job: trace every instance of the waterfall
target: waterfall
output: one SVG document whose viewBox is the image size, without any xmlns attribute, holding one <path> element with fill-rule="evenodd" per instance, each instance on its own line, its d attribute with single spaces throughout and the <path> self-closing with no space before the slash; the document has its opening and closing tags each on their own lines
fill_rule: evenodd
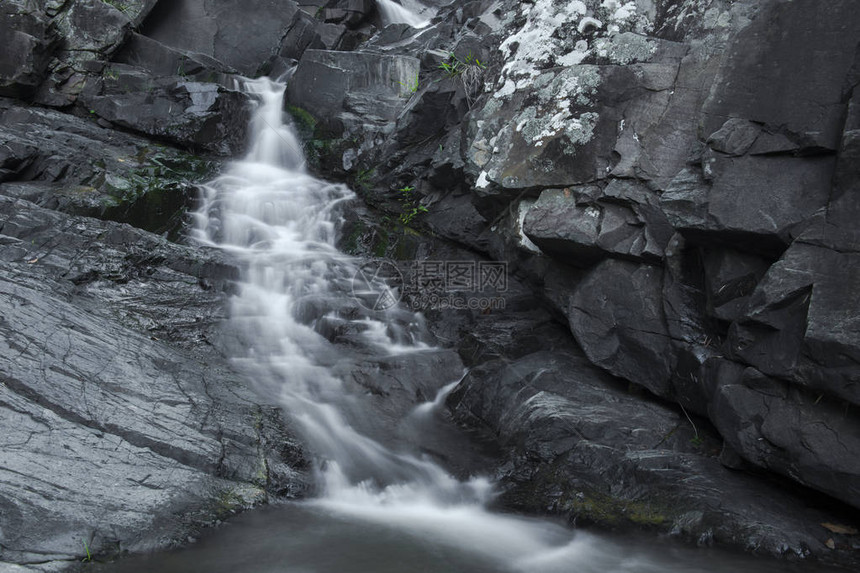
<svg viewBox="0 0 860 573">
<path fill-rule="evenodd" d="M 429 19 L 422 16 L 391 0 L 376 0 L 377 6 L 383 19 L 386 24 L 403 23 L 408 24 L 415 28 L 422 28 L 428 25 Z"/>
<path fill-rule="evenodd" d="M 304 504 L 356 519 L 399 529 L 411 535 L 504 564 L 499 570 L 548 571 L 580 554 L 588 537 L 573 535 L 559 525 L 490 513 L 485 507 L 492 494 L 491 483 L 485 479 L 457 480 L 432 461 L 412 452 L 392 449 L 355 429 L 362 417 L 372 416 L 354 396 L 350 397 L 336 371 L 350 352 L 332 344 L 319 332 L 319 321 L 307 320 L 306 307 L 321 308 L 322 319 L 339 314 L 337 309 L 350 304 L 347 283 L 358 263 L 335 248 L 335 240 L 340 212 L 355 195 L 344 185 L 327 183 L 307 174 L 298 139 L 282 119 L 284 85 L 264 79 L 247 81 L 246 89 L 261 101 L 251 124 L 252 144 L 245 159 L 232 163 L 224 174 L 204 187 L 204 205 L 196 215 L 194 236 L 198 242 L 225 250 L 240 262 L 244 272 L 238 293 L 231 299 L 228 329 L 235 363 L 264 394 L 277 400 L 297 425 L 309 449 L 316 457 L 320 496 Z M 393 335 L 380 318 L 349 307 L 351 327 L 366 333 L 367 349 L 387 345 L 390 353 L 407 346 L 420 350 L 413 338 Z M 447 384 L 436 399 L 415 409 L 414 416 L 417 420 L 442 407 L 443 397 L 455 385 Z"/>
</svg>

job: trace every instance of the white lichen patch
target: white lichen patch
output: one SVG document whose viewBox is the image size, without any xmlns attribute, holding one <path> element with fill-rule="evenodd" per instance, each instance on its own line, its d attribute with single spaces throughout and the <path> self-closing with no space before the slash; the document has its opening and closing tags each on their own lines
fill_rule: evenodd
<svg viewBox="0 0 860 573">
<path fill-rule="evenodd" d="M 548 140 L 560 136 L 566 136 L 569 144 L 581 144 L 590 140 L 599 115 L 592 112 L 576 113 L 575 109 L 592 105 L 600 82 L 600 76 L 595 66 L 578 66 L 556 73 L 549 72 L 543 75 L 552 78 L 544 88 L 537 91 L 538 104 L 525 109 L 514 118 L 515 129 L 527 143 L 540 147 Z"/>
<path fill-rule="evenodd" d="M 626 32 L 599 39 L 595 42 L 594 51 L 598 57 L 605 58 L 614 64 L 625 65 L 639 61 L 647 60 L 656 50 L 656 43 L 641 35 L 630 32 Z"/>
<path fill-rule="evenodd" d="M 653 12 L 653 0 L 535 0 L 535 2 L 521 5 L 517 17 L 525 22 L 501 43 L 500 49 L 506 61 L 501 72 L 494 96 L 498 98 L 508 98 L 519 90 L 534 89 L 533 82 L 540 77 L 543 71 L 555 67 L 567 67 L 579 65 L 590 55 L 594 53 L 596 42 L 623 31 L 647 32 L 652 27 L 646 12 Z M 620 50 L 603 45 L 603 49 L 608 53 Z M 509 17 L 506 21 L 510 24 L 518 19 Z"/>
</svg>

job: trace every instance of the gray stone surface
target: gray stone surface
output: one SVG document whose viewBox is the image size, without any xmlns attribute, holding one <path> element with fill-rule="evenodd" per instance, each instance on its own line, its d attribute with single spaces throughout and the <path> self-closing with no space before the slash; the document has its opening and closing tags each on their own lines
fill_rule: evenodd
<svg viewBox="0 0 860 573">
<path fill-rule="evenodd" d="M 148 203 L 147 197 L 165 196 L 167 205 L 182 206 L 187 196 L 189 184 L 200 180 L 213 170 L 213 165 L 208 161 L 152 141 L 103 127 L 93 118 L 80 118 L 48 109 L 21 106 L 10 100 L 0 100 L 0 193 L 26 199 L 43 206 L 77 214 L 118 218 L 126 214 L 126 209 L 137 202 Z M 153 217 L 154 226 L 143 225 L 150 230 L 162 232 L 155 219 L 170 219 L 175 213 L 159 212 L 159 206 L 153 202 L 145 218 Z"/>
<path fill-rule="evenodd" d="M 591 361 L 615 375 L 645 387 L 658 395 L 668 395 L 671 388 L 669 378 L 675 363 L 663 309 L 662 270 L 656 267 L 609 259 L 595 267 L 571 294 L 567 315 L 573 334 Z"/>
<path fill-rule="evenodd" d="M 49 59 L 60 40 L 56 30 L 45 13 L 35 8 L 33 3 L 22 0 L 7 0 L 0 8 L 0 34 L 3 38 L 4 47 L 0 62 L 0 96 L 30 98 L 46 76 Z"/>
<path fill-rule="evenodd" d="M 415 58 L 404 56 L 392 56 L 353 52 L 340 52 L 320 50 L 306 50 L 287 90 L 287 102 L 311 113 L 335 132 L 364 130 L 366 125 L 378 131 L 392 131 L 394 121 L 406 102 L 408 91 L 407 84 L 417 76 L 420 62 Z"/>
<path fill-rule="evenodd" d="M 277 52 L 280 43 L 298 10 L 297 3 L 290 0 L 172 0 L 168 2 L 161 2 L 141 29 L 142 34 L 173 48 L 191 54 L 197 53 L 209 56 L 247 76 L 256 76 Z"/>
<path fill-rule="evenodd" d="M 457 421 L 483 430 L 501 444 L 505 453 L 495 471 L 505 488 L 499 502 L 521 510 L 553 513 L 581 526 L 597 525 L 617 530 L 652 529 L 701 544 L 736 545 L 761 554 L 801 557 L 828 552 L 824 544 L 833 534 L 819 525 L 841 517 L 809 506 L 802 497 L 773 489 L 751 476 L 725 469 L 716 459 L 720 441 L 699 419 L 697 427 L 682 413 L 629 392 L 574 350 L 564 350 L 563 333 L 539 322 L 540 317 L 519 315 L 519 320 L 486 318 L 473 332 L 474 337 L 495 347 L 501 343 L 501 358 L 484 354 L 447 401 Z M 509 333 L 511 324 L 539 335 L 538 349 L 528 343 L 529 337 L 512 336 L 507 342 L 499 340 L 490 323 L 497 323 Z"/>
<path fill-rule="evenodd" d="M 240 156 L 244 150 L 252 105 L 249 96 L 235 88 L 231 89 L 217 83 L 201 82 L 174 73 L 165 77 L 155 76 L 141 69 L 121 64 L 113 64 L 107 69 L 104 79 L 97 83 L 93 82 L 81 97 L 81 101 L 93 114 L 116 125 L 165 141 L 193 149 L 225 156 Z"/>
<path fill-rule="evenodd" d="M 128 226 L 75 217 L 42 209 L 26 201 L 0 198 L 0 304 L 4 308 L 0 329 L 0 406 L 4 410 L 0 497 L 3 510 L 2 561 L 25 564 L 81 559 L 85 540 L 93 554 L 160 548 L 233 511 L 265 501 L 268 495 L 298 495 L 305 486 L 302 457 L 274 406 L 261 406 L 227 362 L 205 340 L 214 336 L 222 311 L 222 294 L 238 271 L 216 255 L 180 247 Z"/>
</svg>

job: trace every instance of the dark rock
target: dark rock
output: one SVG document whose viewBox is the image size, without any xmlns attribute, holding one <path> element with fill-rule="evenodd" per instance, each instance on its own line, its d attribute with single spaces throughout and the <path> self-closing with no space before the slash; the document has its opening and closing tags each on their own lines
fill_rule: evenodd
<svg viewBox="0 0 860 573">
<path fill-rule="evenodd" d="M 803 0 L 790 3 L 771 3 L 731 44 L 709 100 L 703 111 L 705 134 L 715 133 L 728 117 L 746 119 L 768 127 L 776 128 L 806 149 L 837 150 L 845 112 L 843 96 L 844 79 L 852 64 L 860 28 L 860 20 L 850 1 L 834 1 L 824 6 L 814 0 Z"/>
<path fill-rule="evenodd" d="M 4 39 L 4 52 L 0 59 L 0 96 L 23 98 L 30 98 L 45 78 L 49 60 L 59 40 L 56 30 L 49 20 L 46 14 L 30 6 L 23 0 L 8 0 L 0 8 L 0 34 Z"/>
<path fill-rule="evenodd" d="M 170 47 L 189 54 L 199 53 L 213 58 L 247 76 L 254 77 L 276 53 L 282 40 L 298 10 L 297 4 L 290 0 L 173 0 L 169 2 L 161 2 L 151 14 L 142 28 L 141 33 Z"/>
<path fill-rule="evenodd" d="M 855 230 L 843 231 L 829 224 L 821 216 L 786 252 L 782 259 L 771 267 L 750 298 L 745 316 L 732 327 L 730 340 L 732 351 L 745 362 L 770 375 L 791 380 L 813 391 L 841 398 L 855 404 L 860 404 L 860 320 L 855 312 L 860 302 L 860 243 Z"/>
<path fill-rule="evenodd" d="M 228 362 L 203 341 L 217 336 L 214 326 L 223 316 L 221 294 L 237 271 L 216 254 L 180 247 L 127 226 L 74 217 L 42 209 L 25 201 L 0 198 L 0 294 L 4 310 L 0 328 L 0 404 L 4 439 L 2 472 L 3 558 L 5 562 L 54 564 L 81 559 L 85 540 L 91 552 L 153 549 L 165 546 L 231 511 L 265 501 L 268 495 L 299 495 L 305 486 L 299 450 L 275 408 L 258 405 L 250 391 L 242 386 Z M 219 287 L 205 291 L 197 284 L 204 279 Z"/>
<path fill-rule="evenodd" d="M 817 525 L 835 517 L 809 507 L 801 496 L 777 491 L 751 477 L 724 469 L 714 457 L 721 449 L 704 424 L 695 429 L 685 415 L 623 391 L 612 379 L 592 367 L 585 358 L 572 351 L 535 352 L 512 360 L 492 360 L 472 370 L 446 401 L 456 420 L 483 429 L 498 440 L 506 452 L 496 471 L 505 489 L 498 502 L 503 506 L 529 512 L 558 515 L 582 527 L 592 524 L 615 529 L 654 529 L 694 541 L 706 536 L 718 544 L 743 547 L 771 555 L 826 556 L 825 542 L 829 534 Z"/>
<path fill-rule="evenodd" d="M 575 265 L 589 265 L 603 258 L 611 257 L 657 263 L 662 260 L 672 230 L 657 205 L 657 197 L 645 189 L 637 188 L 636 184 L 614 180 L 605 190 L 595 192 L 593 187 L 582 190 L 575 187 L 571 189 L 543 191 L 540 197 L 527 213 L 523 226 L 525 234 L 545 252 L 556 255 L 560 261 Z"/>
<path fill-rule="evenodd" d="M 50 78 L 40 88 L 35 98 L 39 103 L 57 107 L 64 107 L 74 102 L 92 77 L 100 73 L 106 60 L 121 47 L 135 26 L 139 25 L 155 5 L 156 0 L 130 0 L 116 6 L 101 0 L 78 0 L 63 5 L 54 21 L 63 39 L 62 47 L 49 64 Z"/>
<path fill-rule="evenodd" d="M 670 222 L 689 239 L 700 244 L 732 246 L 742 251 L 772 255 L 781 253 L 801 231 L 803 223 L 828 203 L 835 160 L 831 157 L 800 159 L 788 157 L 748 157 L 733 158 L 711 153 L 703 159 L 703 169 L 688 169 L 679 174 L 661 198 L 661 204 Z"/>
<path fill-rule="evenodd" d="M 840 403 L 794 389 L 789 384 L 771 379 L 749 367 L 739 378 L 722 380 L 710 409 L 710 417 L 731 448 L 746 460 L 756 466 L 782 474 L 813 488 L 827 493 L 855 507 L 860 506 L 860 461 L 854 454 L 860 447 L 860 420 Z"/>
<path fill-rule="evenodd" d="M 732 118 L 727 120 L 719 130 L 715 132 L 708 138 L 707 142 L 710 147 L 716 151 L 732 156 L 741 156 L 747 153 L 754 144 L 762 130 L 761 127 L 747 120 L 736 118 Z"/>
<path fill-rule="evenodd" d="M 155 77 L 177 76 L 198 81 L 220 83 L 225 86 L 228 78 L 235 70 L 208 56 L 199 53 L 187 54 L 138 33 L 132 33 L 122 49 L 113 56 L 112 61 L 144 69 Z"/>
<path fill-rule="evenodd" d="M 334 133 L 354 132 L 361 133 L 391 132 L 394 121 L 405 104 L 408 93 L 406 86 L 418 74 L 419 60 L 410 57 L 381 55 L 357 52 L 338 52 L 318 50 L 306 50 L 287 89 L 287 99 L 289 103 L 309 112 L 325 124 Z"/>
<path fill-rule="evenodd" d="M 80 100 L 91 112 L 112 123 L 156 138 L 193 149 L 229 156 L 241 155 L 246 143 L 246 130 L 249 123 L 251 107 L 249 97 L 242 92 L 213 83 L 197 82 L 178 76 L 154 77 L 144 71 L 121 64 L 113 64 L 108 70 L 101 89 L 83 92 Z"/>
<path fill-rule="evenodd" d="M 723 321 L 730 322 L 740 318 L 744 313 L 749 297 L 770 266 L 770 260 L 728 249 L 702 249 L 702 254 L 706 291 L 708 299 L 708 314 Z"/>
<path fill-rule="evenodd" d="M 101 127 L 91 120 L 79 118 L 52 110 L 18 106 L 7 100 L 0 100 L 0 133 L 4 142 L 0 149 L 0 193 L 33 201 L 42 206 L 82 215 L 113 217 L 125 216 L 126 209 L 140 201 L 147 203 L 147 195 L 158 196 L 168 204 L 177 204 L 170 197 L 186 197 L 191 184 L 209 176 L 215 170 L 212 162 L 141 138 Z M 148 202 L 150 208 L 146 214 L 152 223 L 142 225 L 152 231 L 164 232 L 166 221 L 178 214 L 164 212 L 164 220 L 156 222 L 153 216 L 164 208 Z"/>
<path fill-rule="evenodd" d="M 323 18 L 325 22 L 339 24 L 343 25 L 351 29 L 360 25 L 368 19 L 375 9 L 375 3 L 371 0 L 330 0 L 325 6 L 323 14 Z"/>
<path fill-rule="evenodd" d="M 590 360 L 614 375 L 643 386 L 657 395 L 668 395 L 670 391 L 670 374 L 675 363 L 662 304 L 662 270 L 658 267 L 616 260 L 607 260 L 595 267 L 573 291 L 567 313 L 572 333 Z"/>
<path fill-rule="evenodd" d="M 320 22 L 302 11 L 298 11 L 295 15 L 286 34 L 281 42 L 280 48 L 278 52 L 279 56 L 294 60 L 299 60 L 307 49 L 333 49 L 335 45 L 325 45 L 320 32 Z"/>
</svg>

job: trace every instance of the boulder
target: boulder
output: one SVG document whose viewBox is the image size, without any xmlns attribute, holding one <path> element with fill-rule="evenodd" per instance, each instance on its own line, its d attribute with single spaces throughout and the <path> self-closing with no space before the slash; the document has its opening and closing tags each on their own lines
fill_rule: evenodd
<svg viewBox="0 0 860 573">
<path fill-rule="evenodd" d="M 517 510 L 557 515 L 582 528 L 592 524 L 616 530 L 651 529 L 703 544 L 742 547 L 770 555 L 803 557 L 828 555 L 827 541 L 833 534 L 818 524 L 845 521 L 835 515 L 810 506 L 803 495 L 781 492 L 748 475 L 727 470 L 716 461 L 720 441 L 699 420 L 694 426 L 685 414 L 627 392 L 574 350 L 557 349 L 520 355 L 515 350 L 512 358 L 492 359 L 472 369 L 446 401 L 456 420 L 482 430 L 502 446 L 503 455 L 495 470 L 504 488 L 498 503 Z M 557 340 L 550 335 L 543 343 L 551 346 Z"/>
<path fill-rule="evenodd" d="M 236 73 L 235 70 L 213 58 L 200 53 L 184 53 L 134 31 L 122 48 L 112 58 L 113 62 L 132 66 L 145 70 L 153 76 L 157 77 L 172 76 L 180 76 L 187 79 L 220 83 L 226 85 L 231 75 Z"/>
<path fill-rule="evenodd" d="M 222 294 L 239 271 L 218 255 L 178 246 L 125 225 L 75 217 L 40 208 L 26 201 L 0 197 L 0 297 L 4 310 L 0 326 L 0 418 L 4 440 L 0 486 L 2 562 L 7 563 L 39 563 L 48 566 L 81 559 L 89 550 L 94 555 L 165 547 L 242 508 L 264 502 L 269 495 L 297 496 L 306 488 L 301 455 L 276 407 L 260 405 L 225 359 L 204 342 L 218 337 L 214 325 L 222 316 Z"/>
<path fill-rule="evenodd" d="M 47 66 L 53 52 L 60 40 L 55 27 L 44 12 L 34 8 L 31 3 L 23 0 L 8 0 L 0 8 L 0 34 L 4 39 L 4 52 L 0 59 L 0 96 L 8 97 L 27 98 L 31 97 L 44 80 L 47 73 Z"/>
<path fill-rule="evenodd" d="M 246 93 L 214 83 L 199 82 L 180 76 L 154 77 L 145 71 L 122 64 L 111 64 L 99 89 L 95 83 L 81 95 L 81 101 L 93 114 L 112 123 L 152 137 L 192 149 L 227 156 L 240 156 L 246 145 L 246 131 L 250 121 L 251 103 Z"/>
<path fill-rule="evenodd" d="M 672 225 L 689 239 L 697 244 L 730 246 L 742 251 L 771 256 L 780 254 L 802 230 L 804 223 L 817 211 L 827 205 L 830 197 L 831 182 L 835 161 L 833 157 L 796 158 L 788 156 L 754 156 L 732 157 L 717 153 L 706 153 L 700 169 L 695 167 L 684 170 L 676 177 L 661 198 L 662 207 Z"/>
<path fill-rule="evenodd" d="M 110 3 L 99 0 L 78 0 L 63 5 L 53 20 L 63 40 L 61 48 L 49 64 L 50 78 L 41 87 L 36 95 L 36 102 L 55 107 L 64 107 L 73 103 L 92 77 L 100 73 L 106 61 L 122 46 L 134 27 L 139 25 L 156 4 L 156 0 L 131 0 L 120 3 Z"/>
<path fill-rule="evenodd" d="M 853 63 L 860 27 L 860 20 L 850 0 L 837 0 L 824 6 L 814 0 L 802 0 L 788 3 L 778 2 L 769 4 L 730 44 L 724 62 L 716 76 L 710 96 L 702 111 L 704 134 L 713 134 L 724 128 L 728 118 L 741 118 L 774 130 L 793 142 L 801 149 L 812 151 L 838 150 L 846 106 L 843 93 L 845 77 Z"/>
<path fill-rule="evenodd" d="M 244 75 L 251 77 L 259 75 L 269 60 L 276 54 L 282 39 L 289 28 L 298 10 L 296 2 L 289 0 L 174 0 L 170 2 L 161 2 L 152 13 L 141 29 L 142 34 L 170 47 L 193 56 L 198 53 L 211 57 Z"/>
<path fill-rule="evenodd" d="M 644 387 L 655 394 L 665 396 L 671 394 L 670 375 L 674 366 L 675 359 L 663 309 L 662 270 L 658 267 L 617 260 L 606 260 L 595 267 L 572 292 L 566 313 L 572 333 L 592 363 L 617 376 Z"/>
<path fill-rule="evenodd" d="M 323 18 L 325 22 L 330 23 L 340 24 L 352 29 L 364 23 L 376 9 L 374 0 L 331 0 L 325 5 L 323 13 Z"/>
<path fill-rule="evenodd" d="M 524 233 L 545 252 L 555 255 L 560 261 L 573 265 L 586 266 L 607 257 L 625 259 L 659 264 L 665 253 L 665 249 L 673 232 L 657 204 L 657 196 L 631 182 L 615 180 L 603 191 L 596 187 L 570 188 L 559 190 L 545 190 L 528 212 L 523 224 Z"/>
<path fill-rule="evenodd" d="M 710 408 L 710 418 L 732 449 L 753 465 L 787 476 L 805 485 L 827 493 L 854 507 L 860 507 L 860 461 L 855 454 L 860 448 L 860 420 L 839 402 L 793 388 L 790 384 L 770 378 L 751 368 L 747 368 L 738 378 L 721 380 Z"/>
<path fill-rule="evenodd" d="M 860 300 L 860 247 L 856 232 L 828 225 L 823 216 L 792 245 L 781 259 L 771 267 L 750 297 L 745 314 L 731 327 L 729 343 L 736 356 L 766 374 L 790 380 L 809 389 L 812 393 L 823 393 L 860 405 L 860 318 L 856 313 Z"/>
<path fill-rule="evenodd" d="M 309 49 L 305 51 L 287 90 L 287 99 L 290 104 L 306 110 L 325 124 L 329 130 L 337 134 L 351 131 L 391 132 L 394 126 L 394 121 L 406 103 L 409 92 L 406 86 L 418 75 L 420 63 L 417 58 L 356 52 L 339 52 Z"/>
<path fill-rule="evenodd" d="M 129 215 L 128 209 L 138 206 L 142 212 L 128 219 L 151 231 L 163 232 L 180 226 L 184 205 L 191 192 L 190 186 L 213 173 L 215 165 L 209 160 L 135 136 L 102 127 L 92 118 L 80 118 L 53 110 L 22 106 L 0 98 L 0 186 L 0 194 L 30 200 L 42 206 L 76 214 L 121 219 Z M 177 211 L 168 211 L 171 206 Z"/>
</svg>

